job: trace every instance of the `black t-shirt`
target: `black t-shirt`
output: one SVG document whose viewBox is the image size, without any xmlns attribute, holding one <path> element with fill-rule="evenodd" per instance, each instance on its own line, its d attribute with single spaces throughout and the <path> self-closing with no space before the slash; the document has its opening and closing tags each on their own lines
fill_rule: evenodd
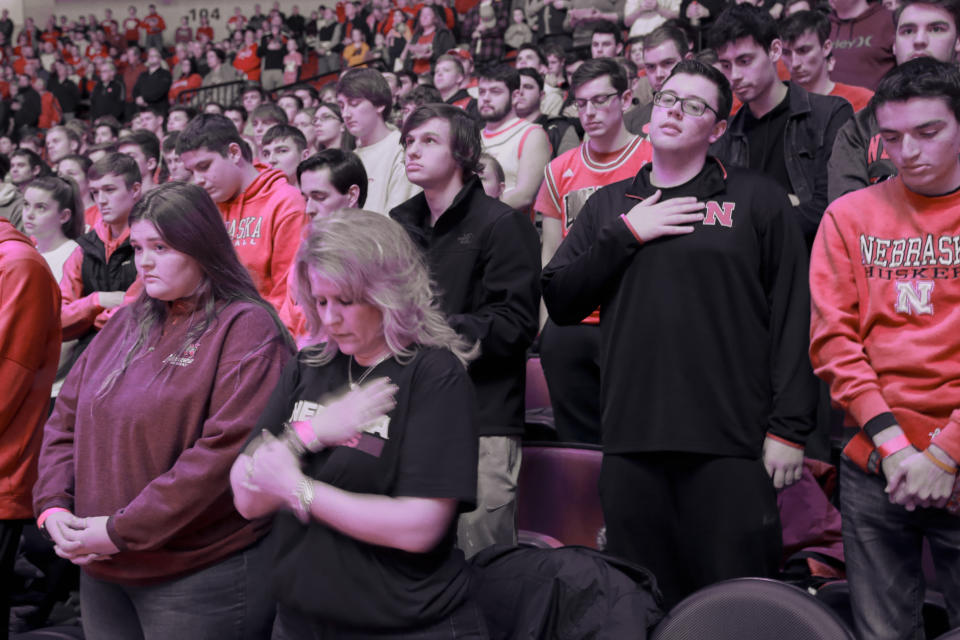
<svg viewBox="0 0 960 640">
<path fill-rule="evenodd" d="M 769 112 L 760 118 L 755 118 L 746 105 L 744 129 L 749 145 L 749 168 L 764 172 L 789 192 L 793 192 L 786 165 L 784 146 L 785 129 L 789 118 L 789 90 L 782 101 Z"/>
<path fill-rule="evenodd" d="M 473 391 L 465 369 L 448 350 L 419 348 L 411 361 L 403 364 L 392 358 L 376 366 L 368 378 L 387 377 L 398 386 L 395 409 L 382 421 L 363 434 L 355 447 L 338 446 L 304 457 L 304 472 L 311 477 L 350 492 L 396 496 L 457 499 L 462 511 L 474 508 L 476 497 L 478 442 Z M 304 527 L 291 513 L 277 513 L 268 541 L 274 554 L 272 581 L 279 603 L 333 625 L 374 630 L 398 630 L 425 625 L 447 616 L 467 598 L 469 577 L 463 553 L 454 547 L 456 528 L 455 517 L 443 539 L 431 552 L 417 554 L 361 542 L 315 521 Z M 279 434 L 285 421 L 309 419 L 329 397 L 340 394 L 347 387 L 350 357 L 340 354 L 323 367 L 305 364 L 303 351 L 286 368 L 254 433 L 264 429 Z M 367 369 L 353 364 L 355 380 Z"/>
<path fill-rule="evenodd" d="M 283 69 L 283 59 L 287 53 L 287 49 L 285 45 L 274 49 L 269 48 L 270 36 L 264 36 L 258 49 L 258 55 L 263 61 L 263 68 L 271 70 Z"/>
</svg>

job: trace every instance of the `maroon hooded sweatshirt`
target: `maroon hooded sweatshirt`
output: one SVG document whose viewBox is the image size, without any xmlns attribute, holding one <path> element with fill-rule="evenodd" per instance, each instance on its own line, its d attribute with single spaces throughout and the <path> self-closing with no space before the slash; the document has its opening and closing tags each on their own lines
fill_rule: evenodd
<svg viewBox="0 0 960 640">
<path fill-rule="evenodd" d="M 870 5 L 866 12 L 855 18 L 844 20 L 839 18 L 834 11 L 830 14 L 831 27 L 830 38 L 833 44 L 833 55 L 836 61 L 835 67 L 830 74 L 831 79 L 835 82 L 859 86 L 875 90 L 882 76 L 897 64 L 892 49 L 895 37 L 895 30 L 892 13 L 883 7 L 880 1 Z"/>
</svg>

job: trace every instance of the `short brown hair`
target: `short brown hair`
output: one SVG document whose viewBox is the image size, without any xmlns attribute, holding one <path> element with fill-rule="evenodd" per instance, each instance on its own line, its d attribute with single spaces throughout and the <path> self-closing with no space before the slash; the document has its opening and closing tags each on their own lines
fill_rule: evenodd
<svg viewBox="0 0 960 640">
<path fill-rule="evenodd" d="M 384 121 L 388 120 L 392 109 L 393 97 L 389 86 L 380 72 L 373 69 L 363 68 L 347 70 L 336 85 L 336 93 L 350 99 L 365 99 L 369 101 L 376 107 L 384 107 L 382 117 Z"/>
</svg>

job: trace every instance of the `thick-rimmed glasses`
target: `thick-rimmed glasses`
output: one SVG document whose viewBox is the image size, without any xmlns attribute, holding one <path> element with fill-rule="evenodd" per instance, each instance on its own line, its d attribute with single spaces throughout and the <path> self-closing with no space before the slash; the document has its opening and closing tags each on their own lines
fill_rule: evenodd
<svg viewBox="0 0 960 640">
<path fill-rule="evenodd" d="M 575 99 L 574 103 L 579 111 L 584 111 L 587 107 L 588 104 L 597 109 L 605 107 L 613 97 L 621 95 L 619 92 L 611 92 L 613 93 L 599 95 L 586 99 Z"/>
<path fill-rule="evenodd" d="M 659 91 L 654 94 L 653 99 L 654 105 L 667 109 L 671 108 L 678 102 L 680 103 L 682 112 L 695 117 L 702 116 L 708 109 L 716 115 L 719 120 L 719 113 L 704 101 L 698 98 L 681 98 L 674 93 L 670 92 Z"/>
</svg>

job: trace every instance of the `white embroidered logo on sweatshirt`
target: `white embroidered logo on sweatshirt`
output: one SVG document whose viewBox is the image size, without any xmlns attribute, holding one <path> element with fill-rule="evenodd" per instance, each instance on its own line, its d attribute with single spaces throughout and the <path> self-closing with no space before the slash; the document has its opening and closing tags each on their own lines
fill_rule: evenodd
<svg viewBox="0 0 960 640">
<path fill-rule="evenodd" d="M 911 314 L 926 314 L 933 315 L 934 311 L 931 298 L 935 282 L 931 280 L 901 280 L 895 282 L 897 297 L 895 308 L 898 313 Z"/>
</svg>

